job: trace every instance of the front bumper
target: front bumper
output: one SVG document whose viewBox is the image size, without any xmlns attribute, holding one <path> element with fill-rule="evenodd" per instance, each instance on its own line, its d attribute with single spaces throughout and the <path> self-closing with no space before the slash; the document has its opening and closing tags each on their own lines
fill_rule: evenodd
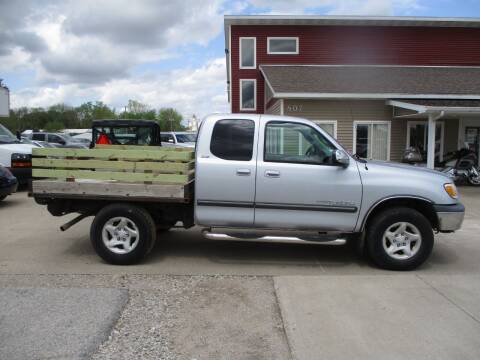
<svg viewBox="0 0 480 360">
<path fill-rule="evenodd" d="M 450 205 L 434 205 L 434 208 L 437 214 L 438 222 L 438 230 L 441 232 L 452 232 L 456 230 L 460 229 L 464 219 L 465 211 L 465 207 L 460 203 Z"/>
</svg>

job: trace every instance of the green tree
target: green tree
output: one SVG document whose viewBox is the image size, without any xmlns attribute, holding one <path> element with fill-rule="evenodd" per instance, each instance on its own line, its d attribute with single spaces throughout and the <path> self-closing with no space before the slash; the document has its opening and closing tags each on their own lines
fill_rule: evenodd
<svg viewBox="0 0 480 360">
<path fill-rule="evenodd" d="M 115 109 L 111 108 L 107 105 L 100 101 L 96 101 L 95 103 L 91 102 L 84 103 L 79 106 L 75 110 L 76 112 L 81 125 L 83 125 L 79 127 L 90 128 L 93 120 L 98 119 L 113 119 L 117 118 L 115 111 Z"/>
<path fill-rule="evenodd" d="M 130 113 L 138 114 L 139 113 L 145 113 L 149 111 L 150 109 L 151 108 L 147 105 L 135 100 L 131 100 L 131 99 L 128 101 L 127 110 Z"/>
<path fill-rule="evenodd" d="M 183 119 L 182 115 L 176 110 L 172 108 L 161 108 L 158 113 L 158 121 L 161 127 L 161 131 L 184 131 L 185 127 L 182 123 Z"/>
<path fill-rule="evenodd" d="M 47 131 L 53 132 L 57 131 L 62 130 L 65 128 L 64 124 L 60 121 L 50 121 L 45 125 L 44 130 Z"/>
</svg>

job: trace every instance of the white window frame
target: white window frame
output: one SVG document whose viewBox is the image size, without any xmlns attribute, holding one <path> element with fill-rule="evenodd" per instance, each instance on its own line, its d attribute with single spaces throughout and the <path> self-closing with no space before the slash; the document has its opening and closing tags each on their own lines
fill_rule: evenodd
<svg viewBox="0 0 480 360">
<path fill-rule="evenodd" d="M 379 124 L 388 125 L 387 149 L 387 160 L 385 161 L 390 161 L 391 133 L 391 121 L 370 121 L 366 120 L 364 121 L 354 121 L 353 126 L 353 142 L 352 153 L 356 154 L 356 150 L 357 134 L 356 136 L 357 129 L 357 125 L 364 125 Z"/>
<path fill-rule="evenodd" d="M 299 53 L 299 37 L 267 37 L 267 54 L 272 55 L 298 55 Z M 270 41 L 271 39 L 276 40 L 296 40 L 296 51 L 294 52 L 271 52 L 270 49 Z"/>
<path fill-rule="evenodd" d="M 256 37 L 240 37 L 239 40 L 239 68 L 242 69 L 256 69 L 256 54 L 257 50 L 256 41 Z M 248 40 L 253 39 L 254 41 L 254 65 L 252 66 L 242 66 L 242 48 L 241 43 L 243 39 Z"/>
<path fill-rule="evenodd" d="M 240 110 L 243 111 L 256 111 L 257 107 L 257 80 L 255 79 L 241 79 L 239 80 L 240 100 Z M 253 81 L 254 83 L 254 107 L 252 108 L 243 108 L 242 89 L 242 83 L 246 81 Z"/>
<path fill-rule="evenodd" d="M 333 124 L 334 130 L 333 138 L 337 139 L 337 120 L 313 120 L 311 121 L 318 125 L 323 124 Z"/>
<path fill-rule="evenodd" d="M 425 139 L 424 138 L 425 144 L 426 144 L 428 140 L 428 121 L 426 120 L 416 120 L 414 121 L 407 121 L 407 130 L 406 147 L 409 148 L 410 146 L 410 132 L 412 127 L 417 125 L 421 125 L 422 124 L 426 126 Z M 440 124 L 441 128 L 440 147 L 439 160 L 443 162 L 444 146 L 444 129 L 445 125 L 443 121 L 437 121 L 438 124 Z"/>
</svg>

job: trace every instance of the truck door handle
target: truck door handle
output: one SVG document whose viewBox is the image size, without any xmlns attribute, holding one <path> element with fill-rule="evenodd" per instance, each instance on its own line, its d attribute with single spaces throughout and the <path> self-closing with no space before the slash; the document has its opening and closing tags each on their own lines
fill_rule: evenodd
<svg viewBox="0 0 480 360">
<path fill-rule="evenodd" d="M 237 175 L 240 176 L 249 176 L 251 173 L 250 169 L 237 169 L 236 172 Z"/>
<path fill-rule="evenodd" d="M 275 178 L 279 178 L 280 176 L 280 172 L 275 170 L 266 170 L 265 173 L 265 177 Z"/>
</svg>

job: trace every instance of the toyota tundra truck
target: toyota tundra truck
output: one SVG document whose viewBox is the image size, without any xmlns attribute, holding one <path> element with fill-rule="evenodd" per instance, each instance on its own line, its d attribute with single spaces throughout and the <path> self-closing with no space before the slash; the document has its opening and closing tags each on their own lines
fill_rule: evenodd
<svg viewBox="0 0 480 360">
<path fill-rule="evenodd" d="M 332 137 L 313 122 L 301 118 L 250 114 L 215 114 L 205 118 L 201 125 L 195 150 L 165 148 L 161 147 L 136 149 L 38 149 L 34 151 L 33 165 L 42 167 L 33 175 L 42 179 L 33 181 L 31 194 L 39 204 L 46 205 L 53 216 L 78 213 L 78 217 L 64 225 L 65 229 L 87 216 L 95 216 L 89 233 L 93 247 L 100 257 L 111 264 L 131 264 L 140 262 L 151 250 L 158 237 L 161 241 L 162 233 L 175 225 L 189 228 L 195 225 L 201 227 L 203 236 L 209 239 L 320 244 L 352 244 L 379 267 L 394 270 L 410 270 L 419 266 L 430 256 L 434 243 L 434 232 L 450 233 L 460 228 L 464 217 L 464 207 L 459 201 L 456 187 L 448 177 L 437 171 L 395 163 L 366 160 L 350 154 Z M 44 169 L 55 165 L 62 169 L 49 173 Z M 41 161 L 34 156 L 36 152 L 47 157 Z M 114 168 L 106 175 L 101 172 L 107 167 Z M 154 174 L 163 165 L 165 174 Z M 130 177 L 121 171 L 134 171 Z M 69 171 L 74 166 L 84 170 Z M 70 160 L 77 155 L 80 160 Z"/>
</svg>

